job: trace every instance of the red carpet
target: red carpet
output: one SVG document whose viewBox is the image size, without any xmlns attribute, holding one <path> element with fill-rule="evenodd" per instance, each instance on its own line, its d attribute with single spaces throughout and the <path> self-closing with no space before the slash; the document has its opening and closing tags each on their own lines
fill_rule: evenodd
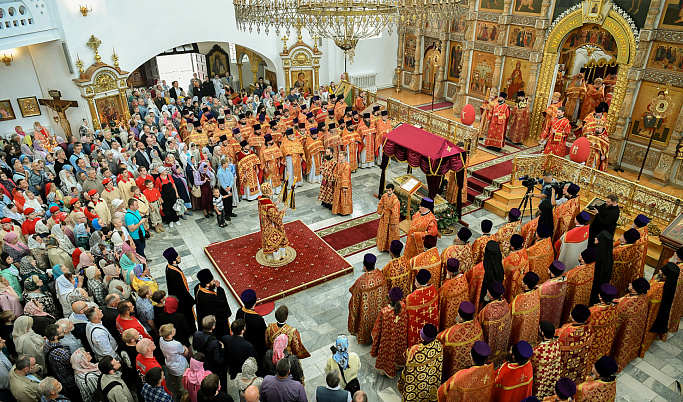
<svg viewBox="0 0 683 402">
<path fill-rule="evenodd" d="M 370 221 L 352 226 L 355 219 L 341 223 L 344 225 L 349 227 L 324 236 L 322 238 L 329 246 L 336 250 L 340 250 L 376 237 L 377 231 L 379 224 L 379 217 Z M 364 216 L 356 219 L 358 219 L 366 218 Z M 377 215 L 373 213 L 368 215 Z"/>
<path fill-rule="evenodd" d="M 261 245 L 260 231 L 230 240 L 211 244 L 203 249 L 228 286 L 230 291 L 240 304 L 239 294 L 249 288 L 254 289 L 259 299 L 258 304 L 265 304 L 352 272 L 354 268 L 331 247 L 299 220 L 285 224 L 290 246 L 297 251 L 296 259 L 288 265 L 276 268 L 264 267 L 256 261 L 255 256 Z"/>
<path fill-rule="evenodd" d="M 437 102 L 433 104 L 433 108 L 432 110 L 432 105 L 431 103 L 423 105 L 417 106 L 416 108 L 421 110 L 428 111 L 435 110 L 440 110 L 452 107 L 454 103 L 448 102 Z"/>
<path fill-rule="evenodd" d="M 507 160 L 509 161 L 502 162 L 489 167 L 477 170 L 472 172 L 472 176 L 486 183 L 492 183 L 495 179 L 511 174 L 513 166 L 513 160 Z"/>
</svg>

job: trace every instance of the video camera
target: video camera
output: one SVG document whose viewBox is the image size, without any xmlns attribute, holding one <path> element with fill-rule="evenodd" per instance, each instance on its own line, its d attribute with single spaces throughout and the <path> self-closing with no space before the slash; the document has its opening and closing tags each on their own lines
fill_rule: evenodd
<svg viewBox="0 0 683 402">
<path fill-rule="evenodd" d="M 530 177 L 529 175 L 525 175 L 517 179 L 522 181 L 522 185 L 527 188 L 530 189 L 534 187 L 538 182 L 539 181 L 535 178 Z"/>
<path fill-rule="evenodd" d="M 569 181 L 559 181 L 561 182 L 556 182 L 550 183 L 550 186 L 554 189 L 557 194 L 561 194 L 563 190 L 563 189 L 567 184 L 571 184 L 573 182 Z"/>
</svg>

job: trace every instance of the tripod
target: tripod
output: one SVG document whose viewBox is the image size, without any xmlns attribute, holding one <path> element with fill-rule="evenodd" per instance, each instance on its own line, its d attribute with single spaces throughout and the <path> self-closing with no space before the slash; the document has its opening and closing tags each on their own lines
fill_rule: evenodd
<svg viewBox="0 0 683 402">
<path fill-rule="evenodd" d="M 522 222 L 527 208 L 528 206 L 530 213 L 530 218 L 533 219 L 533 206 L 531 201 L 530 200 L 534 190 L 533 186 L 529 187 L 527 187 L 527 191 L 523 199 L 520 203 L 518 208 L 521 212 L 520 222 Z"/>
</svg>

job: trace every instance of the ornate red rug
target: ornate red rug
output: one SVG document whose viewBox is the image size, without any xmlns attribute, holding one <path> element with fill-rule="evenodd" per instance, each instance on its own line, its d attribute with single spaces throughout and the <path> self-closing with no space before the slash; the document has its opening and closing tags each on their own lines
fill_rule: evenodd
<svg viewBox="0 0 683 402">
<path fill-rule="evenodd" d="M 256 261 L 256 253 L 261 247 L 261 236 L 258 232 L 221 242 L 211 244 L 203 249 L 206 254 L 223 279 L 230 291 L 240 304 L 239 295 L 248 288 L 254 289 L 259 299 L 258 304 L 268 303 L 347 274 L 352 273 L 353 267 L 339 254 L 301 221 L 298 220 L 284 225 L 290 244 L 297 252 L 296 259 L 290 264 L 275 268 L 263 266 Z"/>
</svg>

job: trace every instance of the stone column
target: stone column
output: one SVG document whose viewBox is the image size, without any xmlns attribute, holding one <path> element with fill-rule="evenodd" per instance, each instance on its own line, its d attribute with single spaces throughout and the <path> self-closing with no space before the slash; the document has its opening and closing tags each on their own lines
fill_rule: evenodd
<svg viewBox="0 0 683 402">
<path fill-rule="evenodd" d="M 244 87 L 244 83 L 242 73 L 242 67 L 243 63 L 242 62 L 238 62 L 240 63 L 237 63 L 238 69 L 238 73 L 240 85 L 240 87 Z"/>
<path fill-rule="evenodd" d="M 415 65 L 414 70 L 409 87 L 409 89 L 416 92 L 420 90 L 422 78 L 421 74 L 422 50 L 422 45 L 423 35 L 420 33 L 419 35 L 415 35 L 419 38 L 416 42 L 415 57 Z"/>
<path fill-rule="evenodd" d="M 397 57 L 397 65 L 395 71 L 394 77 L 392 81 L 393 85 L 398 88 L 402 85 L 401 73 L 403 62 L 404 47 L 405 33 L 400 33 L 398 38 Z"/>
<path fill-rule="evenodd" d="M 445 41 L 442 39 L 440 39 L 441 51 L 441 55 L 438 66 L 437 66 L 435 83 L 434 88 L 434 98 L 440 99 L 444 97 L 445 87 L 445 79 L 444 68 L 448 49 L 450 41 Z"/>
</svg>

